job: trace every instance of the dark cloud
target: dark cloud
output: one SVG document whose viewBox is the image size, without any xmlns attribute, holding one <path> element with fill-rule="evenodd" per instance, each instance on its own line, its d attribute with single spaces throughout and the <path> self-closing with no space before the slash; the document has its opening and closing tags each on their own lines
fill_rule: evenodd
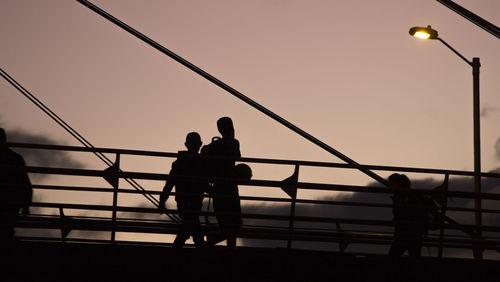
<svg viewBox="0 0 500 282">
<path fill-rule="evenodd" d="M 117 215 L 118 218 L 122 217 L 138 219 L 139 220 L 152 220 L 165 221 L 169 219 L 168 215 L 162 214 L 158 211 L 157 213 L 141 212 L 118 212 Z M 137 206 L 135 207 L 142 208 L 146 208 L 150 209 L 152 208 L 156 208 L 153 204 L 148 202 L 149 203 L 144 203 Z M 170 206 L 170 202 L 167 206 L 167 208 L 171 209 L 175 209 L 175 206 Z M 146 198 L 143 200 L 147 202 Z"/>
<path fill-rule="evenodd" d="M 392 220 L 392 210 L 388 208 L 373 208 L 332 205 L 320 205 L 298 204 L 296 210 L 296 215 L 318 217 Z M 318 198 L 322 200 L 332 200 L 339 201 L 381 203 L 391 204 L 390 194 L 367 193 L 340 193 L 340 195 Z M 243 213 L 251 213 L 273 215 L 288 215 L 290 211 L 290 206 L 286 204 L 276 204 L 254 205 L 243 203 Z M 451 177 L 449 183 L 449 189 L 453 191 L 471 191 L 473 187 L 473 179 L 469 177 Z M 338 251 L 338 243 L 310 242 L 294 242 L 292 247 L 296 248 Z M 348 246 L 346 251 L 351 252 L 378 253 L 387 253 L 389 246 L 384 246 L 353 244 Z M 246 246 L 271 247 L 286 247 L 286 241 L 247 239 L 241 239 L 240 243 Z M 163 221 L 168 220 L 167 216 L 156 213 L 120 213 L 118 217 L 122 217 Z M 70 233 L 70 238 L 86 238 L 109 239 L 109 232 L 80 231 L 75 230 Z M 256 225 L 288 228 L 288 222 L 284 221 L 256 220 L 244 219 L 244 225 Z M 380 232 L 392 232 L 392 227 L 370 227 L 342 224 L 341 229 L 348 231 L 359 231 L 368 230 Z M 500 193 L 500 179 L 487 178 L 482 182 L 483 191 L 489 193 Z M 441 184 L 443 180 L 427 179 L 413 181 L 412 186 L 417 189 L 430 189 Z M 60 231 L 54 230 L 23 230 L 23 235 L 35 236 L 60 237 Z M 325 224 L 296 222 L 295 227 L 300 228 L 337 229 L 336 225 L 332 223 Z M 451 197 L 448 202 L 449 206 L 462 207 L 472 207 L 474 203 L 470 200 L 464 200 Z M 460 223 L 471 223 L 473 216 L 462 213 L 448 214 Z M 494 214 L 484 214 L 484 225 L 500 225 L 499 216 Z M 447 256 L 470 256 L 470 250 L 464 250 L 447 251 Z M 496 203 L 484 201 L 485 208 L 492 208 Z M 424 248 L 424 254 L 428 252 L 436 256 L 436 250 Z M 152 204 L 144 203 L 139 207 L 152 208 Z M 169 202 L 169 208 L 175 208 L 175 203 Z M 212 224 L 216 219 L 211 219 Z M 84 216 L 91 216 L 89 213 Z M 375 186 L 375 182 L 370 185 Z M 206 206 L 205 202 L 204 211 Z"/>
<path fill-rule="evenodd" d="M 36 228 L 30 228 L 18 227 L 14 230 L 17 237 L 30 237 L 53 238 L 62 238 L 62 234 L 60 229 Z M 67 237 L 70 238 L 104 240 L 110 240 L 110 232 L 85 230 L 71 230 Z M 55 208 L 50 208 L 30 207 L 30 211 L 31 215 L 44 215 L 44 217 L 60 218 L 61 216 L 59 210 Z M 68 218 L 75 217 L 83 217 L 102 216 L 101 212 L 95 211 L 74 212 L 77 210 L 65 210 L 63 212 Z M 33 196 L 33 202 L 45 202 L 46 195 L 35 193 Z"/>
<path fill-rule="evenodd" d="M 355 207 L 351 206 L 297 204 L 296 214 L 301 216 L 382 220 L 392 220 L 392 208 Z M 391 204 L 391 194 L 361 193 L 342 194 L 336 196 L 322 197 L 318 200 L 330 200 L 352 202 Z M 254 213 L 271 215 L 290 214 L 290 204 L 267 205 L 243 205 L 243 213 Z M 450 177 L 449 186 L 449 191 L 473 191 L 474 182 L 472 177 Z M 352 245 L 346 250 L 351 252 L 355 251 L 377 253 L 386 253 L 389 246 L 382 246 Z M 485 178 L 482 182 L 482 191 L 486 193 L 500 193 L 500 179 L 494 178 Z M 415 189 L 431 189 L 440 185 L 443 180 L 427 179 L 413 180 L 411 186 Z M 336 244 L 313 242 L 293 243 L 297 247 L 317 249 L 339 249 Z M 447 212 L 448 216 L 463 224 L 473 224 L 474 217 L 472 213 L 456 212 Z M 341 225 L 341 229 L 359 231 L 368 230 L 380 232 L 392 232 L 393 228 L 349 225 Z M 264 245 L 270 247 L 285 246 L 285 242 L 275 242 L 243 239 L 243 244 L 249 246 L 260 246 Z M 448 207 L 473 207 L 473 201 L 468 199 L 448 198 Z M 336 230 L 335 224 L 298 223 L 294 226 L 298 228 L 318 228 Z M 489 225 L 500 226 L 500 215 L 484 213 L 483 218 L 483 225 Z M 244 224 L 257 225 L 271 225 L 284 227 L 288 226 L 288 222 L 274 222 L 262 220 L 245 220 Z M 498 207 L 498 201 L 483 200 L 483 208 L 494 208 Z M 372 183 L 368 186 L 377 186 L 377 183 Z M 460 232 L 456 233 L 460 235 L 466 235 Z M 492 172 L 498 172 L 498 169 Z"/>
<path fill-rule="evenodd" d="M 50 166 L 55 167 L 82 168 L 83 164 L 73 159 L 67 152 L 55 150 L 40 150 L 20 148 L 12 148 L 17 152 L 23 156 L 27 165 L 50 167 Z M 20 130 L 6 130 L 8 142 L 33 143 L 36 144 L 60 144 L 61 142 L 44 135 L 31 133 Z"/>
<path fill-rule="evenodd" d="M 60 238 L 62 241 L 62 233 L 60 229 L 35 228 L 16 228 L 15 232 L 16 236 L 21 237 L 32 237 L 53 238 L 51 239 Z M 70 230 L 70 232 L 66 238 L 69 239 L 75 239 L 106 240 L 110 240 L 110 232 L 106 231 L 79 230 Z"/>
<path fill-rule="evenodd" d="M 358 207 L 334 205 L 302 204 L 296 204 L 296 215 L 301 216 L 355 219 L 392 220 L 392 208 Z M 320 200 L 388 204 L 392 203 L 391 194 L 367 193 L 339 193 L 338 195 L 318 198 Z M 242 213 L 273 215 L 288 215 L 290 211 L 290 204 L 252 204 L 242 201 Z M 473 177 L 450 177 L 449 186 L 450 191 L 472 191 L 474 184 Z M 286 247 L 286 240 L 239 239 L 242 245 L 260 247 Z M 292 247 L 297 248 L 338 251 L 338 243 L 312 242 L 294 242 Z M 390 246 L 351 244 L 346 251 L 353 252 L 376 253 L 387 253 Z M 244 219 L 244 225 L 275 227 L 288 228 L 289 221 Z M 340 229 L 347 231 L 360 231 L 393 232 L 393 227 L 384 227 L 353 225 L 341 224 Z M 412 180 L 412 188 L 417 189 L 431 189 L 442 184 L 442 180 L 430 179 Z M 482 184 L 483 193 L 500 193 L 500 179 L 490 178 L 484 178 Z M 336 230 L 337 226 L 333 223 L 317 223 L 295 222 L 295 228 L 304 228 L 325 229 Z M 143 213 L 125 213 L 121 215 L 140 219 L 159 220 L 167 220 L 166 215 Z M 457 221 L 464 224 L 473 224 L 473 213 L 455 213 L 449 212 L 448 215 Z M 473 200 L 455 198 L 448 198 L 449 207 L 473 207 Z M 483 214 L 483 225 L 500 225 L 500 217 L 495 214 Z M 467 250 L 454 250 L 452 254 L 448 251 L 447 255 L 465 257 L 471 252 Z M 483 208 L 495 208 L 498 202 L 483 200 Z M 436 256 L 436 249 L 426 249 L 423 253 L 429 252 Z M 169 208 L 175 208 L 175 203 L 170 202 Z M 140 206 L 151 208 L 150 204 L 144 204 Z M 368 186 L 378 186 L 378 183 L 372 183 Z M 458 235 L 466 235 L 461 232 L 454 232 Z M 215 223 L 215 219 L 211 217 L 210 222 Z M 206 201 L 203 209 L 206 210 Z"/>
<path fill-rule="evenodd" d="M 487 118 L 491 116 L 493 114 L 500 112 L 500 107 L 496 107 L 485 105 L 481 110 L 481 117 Z"/>
</svg>

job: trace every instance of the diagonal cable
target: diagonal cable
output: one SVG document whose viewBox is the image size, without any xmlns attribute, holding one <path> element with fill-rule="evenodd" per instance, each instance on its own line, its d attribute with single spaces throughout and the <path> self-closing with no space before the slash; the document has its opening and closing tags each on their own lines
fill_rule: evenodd
<svg viewBox="0 0 500 282">
<path fill-rule="evenodd" d="M 0 67 L 0 75 L 19 91 L 22 94 L 46 114 L 59 125 L 62 127 L 71 135 L 87 148 L 95 149 L 95 147 L 86 139 L 42 102 L 26 89 L 6 72 Z M 159 206 L 159 201 L 148 193 L 142 186 L 133 179 L 124 178 L 132 187 L 143 192 L 142 194 L 154 205 L 157 207 Z M 107 156 L 100 152 L 92 151 L 99 159 L 105 163 L 108 167 L 113 165 L 113 163 Z M 173 215 L 167 214 L 170 218 L 176 222 L 179 222 L 178 218 L 174 217 Z"/>
<path fill-rule="evenodd" d="M 298 134 L 318 146 L 342 160 L 349 164 L 357 166 L 359 170 L 385 186 L 388 185 L 387 181 L 383 178 L 375 173 L 362 167 L 356 162 L 340 152 L 303 130 L 253 100 L 247 96 L 228 85 L 170 50 L 113 16 L 87 0 L 75 0 L 95 12 L 154 48 L 178 62 L 198 74 L 226 91 L 246 103 Z"/>
</svg>

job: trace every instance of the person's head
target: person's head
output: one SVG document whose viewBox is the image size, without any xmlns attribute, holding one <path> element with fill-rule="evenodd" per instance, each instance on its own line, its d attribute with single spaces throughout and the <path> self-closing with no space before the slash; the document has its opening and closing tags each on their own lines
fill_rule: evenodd
<svg viewBox="0 0 500 282">
<path fill-rule="evenodd" d="M 234 138 L 234 129 L 232 120 L 228 117 L 221 117 L 217 122 L 217 126 L 218 130 L 224 139 L 225 138 Z"/>
<path fill-rule="evenodd" d="M 241 163 L 237 165 L 234 168 L 235 177 L 239 179 L 246 180 L 250 180 L 252 176 L 252 171 L 250 167 L 247 164 Z"/>
<path fill-rule="evenodd" d="M 198 152 L 202 144 L 201 138 L 199 134 L 196 132 L 191 132 L 187 134 L 185 144 L 186 148 L 191 152 Z"/>
<path fill-rule="evenodd" d="M 0 148 L 2 148 L 6 147 L 7 140 L 6 139 L 6 133 L 4 129 L 2 128 L 0 128 Z"/>
<path fill-rule="evenodd" d="M 402 174 L 395 173 L 391 175 L 390 175 L 388 179 L 389 186 L 394 190 L 399 191 L 406 191 L 410 189 L 411 183 L 409 179 L 406 175 Z"/>
</svg>

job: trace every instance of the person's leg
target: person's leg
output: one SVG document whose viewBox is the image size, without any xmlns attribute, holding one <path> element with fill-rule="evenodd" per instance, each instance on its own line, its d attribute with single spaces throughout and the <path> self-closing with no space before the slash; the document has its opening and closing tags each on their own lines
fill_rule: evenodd
<svg viewBox="0 0 500 282">
<path fill-rule="evenodd" d="M 13 249 L 16 243 L 16 240 L 14 228 L 16 224 L 17 214 L 10 210 L 8 211 L 0 211 L 0 248 L 4 250 L 9 249 Z"/>
<path fill-rule="evenodd" d="M 236 246 L 236 236 L 235 236 L 231 234 L 232 235 L 228 235 L 226 240 L 227 244 L 226 242 L 228 248 L 230 249 L 234 249 Z"/>
<path fill-rule="evenodd" d="M 226 235 L 226 244 L 228 248 L 233 249 L 236 247 L 237 240 L 237 236 L 239 229 L 240 225 L 236 224 L 233 222 L 223 230 Z"/>
<path fill-rule="evenodd" d="M 179 232 L 176 237 L 173 243 L 173 247 L 176 248 L 182 248 L 184 246 L 185 242 L 189 237 L 190 236 L 186 233 L 183 233 Z"/>
<path fill-rule="evenodd" d="M 401 257 L 404 253 L 406 249 L 406 248 L 401 242 L 395 241 L 393 245 L 391 247 L 389 251 L 389 256 L 396 257 Z"/>
<path fill-rule="evenodd" d="M 226 239 L 226 235 L 224 231 L 226 216 L 225 217 L 226 209 L 226 202 L 224 197 L 219 197 L 215 196 L 213 199 L 213 205 L 214 211 L 217 221 L 219 228 L 217 233 L 215 234 L 211 234 L 207 236 L 207 241 L 208 245 L 212 246 L 216 244 L 225 240 Z"/>
<path fill-rule="evenodd" d="M 189 237 L 189 215 L 186 211 L 186 206 L 184 202 L 177 202 L 177 207 L 179 214 L 178 214 L 181 219 L 181 223 L 180 223 L 176 238 L 175 239 L 173 243 L 173 247 L 176 248 L 181 248 L 184 246 L 185 242 Z"/>
<path fill-rule="evenodd" d="M 227 239 L 227 247 L 233 249 L 236 247 L 237 237 L 238 232 L 242 224 L 240 199 L 237 193 L 233 198 L 228 199 L 227 208 L 228 215 L 226 217 L 225 231 Z"/>
<path fill-rule="evenodd" d="M 182 220 L 181 224 L 180 224 L 178 232 L 176 237 L 173 243 L 173 247 L 176 248 L 181 248 L 184 246 L 185 242 L 189 237 L 189 233 L 188 229 L 184 220 L 184 216 L 182 216 L 182 213 L 179 213 L 180 216 Z"/>
<path fill-rule="evenodd" d="M 414 236 L 415 237 L 411 240 L 408 250 L 409 256 L 414 257 L 419 257 L 421 256 L 422 240 L 422 236 L 419 234 L 418 234 Z"/>
<path fill-rule="evenodd" d="M 189 227 L 189 231 L 193 238 L 193 241 L 197 248 L 198 247 L 204 247 L 206 246 L 206 242 L 204 240 L 201 230 L 200 222 L 199 217 L 201 211 L 201 207 L 200 206 L 200 210 L 193 210 L 191 215 L 190 213 L 189 218 L 189 222 L 188 220 Z"/>
</svg>

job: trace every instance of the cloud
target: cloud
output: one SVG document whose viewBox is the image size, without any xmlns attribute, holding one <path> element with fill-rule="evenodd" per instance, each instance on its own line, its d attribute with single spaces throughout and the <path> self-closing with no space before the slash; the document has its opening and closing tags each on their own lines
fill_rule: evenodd
<svg viewBox="0 0 500 282">
<path fill-rule="evenodd" d="M 20 148 L 14 148 L 14 150 L 23 156 L 27 165 L 48 167 L 50 166 L 57 167 L 80 168 L 84 167 L 82 163 L 73 159 L 67 152 L 55 150 L 40 150 Z M 8 142 L 16 142 L 42 144 L 60 144 L 60 142 L 45 135 L 31 133 L 20 130 L 6 130 Z"/>
<path fill-rule="evenodd" d="M 496 107 L 485 105 L 481 110 L 481 117 L 488 118 L 493 114 L 500 112 L 500 107 Z"/>
<path fill-rule="evenodd" d="M 376 220 L 393 220 L 392 208 L 358 207 L 334 205 L 323 205 L 297 204 L 296 215 L 303 216 L 335 218 L 367 219 Z M 391 194 L 357 193 L 343 193 L 336 196 L 321 197 L 317 200 L 332 200 L 336 201 L 392 204 Z M 243 213 L 254 213 L 271 215 L 290 214 L 290 204 L 243 205 Z M 449 177 L 449 191 L 473 191 L 474 182 L 472 177 Z M 346 250 L 352 252 L 385 253 L 389 250 L 387 246 L 352 245 Z M 313 242 L 294 242 L 294 246 L 311 249 L 338 250 L 338 245 L 329 243 Z M 340 227 L 344 230 L 362 231 L 367 230 L 378 232 L 393 232 L 393 227 L 360 226 L 341 224 Z M 500 193 L 500 179 L 494 178 L 484 178 L 482 182 L 482 192 L 487 193 Z M 427 179 L 413 180 L 411 186 L 415 189 L 431 189 L 440 185 L 443 180 Z M 455 212 L 450 212 L 446 214 L 461 224 L 473 224 L 474 217 L 473 213 Z M 242 239 L 243 244 L 247 246 L 264 246 L 269 247 L 286 246 L 284 242 L 276 242 Z M 470 208 L 475 205 L 472 199 L 448 198 L 448 207 L 466 207 Z M 335 224 L 305 223 L 298 222 L 295 226 L 299 228 L 318 228 L 336 230 Z M 500 226 L 500 215 L 483 213 L 483 225 Z M 261 220 L 251 220 L 245 219 L 244 224 L 253 225 L 277 225 L 276 222 Z M 483 200 L 483 208 L 496 208 L 498 201 Z M 289 222 L 281 222 L 281 227 L 287 227 Z M 378 186 L 378 183 L 372 183 L 368 186 Z M 459 235 L 466 235 L 461 232 L 455 232 Z M 492 172 L 499 172 L 499 168 Z"/>
<path fill-rule="evenodd" d="M 336 205 L 318 205 L 298 204 L 295 212 L 299 216 L 385 220 L 392 220 L 392 208 L 384 208 L 353 207 Z M 328 200 L 356 202 L 383 203 L 388 204 L 392 202 L 389 194 L 369 193 L 341 193 L 336 196 L 320 197 L 319 200 Z M 251 205 L 243 203 L 242 209 L 244 213 L 251 213 L 273 215 L 288 215 L 290 211 L 289 204 L 256 204 Z M 451 177 L 449 183 L 450 191 L 470 191 L 473 186 L 473 177 Z M 294 242 L 292 247 L 296 248 L 338 251 L 338 243 L 310 242 Z M 240 239 L 239 242 L 245 246 L 254 247 L 286 247 L 286 241 L 251 239 Z M 350 244 L 346 251 L 351 252 L 376 253 L 387 253 L 389 246 L 385 245 L 372 245 Z M 152 213 L 120 212 L 118 216 L 130 218 L 165 221 L 167 217 L 158 213 Z M 70 233 L 70 238 L 84 238 L 109 239 L 109 232 L 86 231 L 74 230 Z M 393 232 L 393 227 L 379 227 L 341 224 L 341 228 L 346 231 L 355 230 L 361 231 L 366 230 L 381 232 Z M 275 227 L 279 226 L 284 228 L 288 227 L 288 221 L 279 221 L 244 219 L 244 225 L 266 225 Z M 487 178 L 482 182 L 483 191 L 489 193 L 500 193 L 500 179 Z M 440 185 L 442 180 L 428 179 L 413 180 L 412 187 L 419 189 L 429 189 Z M 55 237 L 61 237 L 58 230 L 22 230 L 20 235 Z M 333 223 L 312 223 L 296 222 L 295 228 L 316 228 L 336 230 L 337 226 Z M 473 200 L 450 198 L 448 202 L 449 206 L 460 207 L 473 207 Z M 484 214 L 484 225 L 500 225 L 499 215 L 494 214 Z M 462 213 L 450 214 L 450 216 L 460 223 L 469 223 L 473 216 Z M 470 250 L 464 249 L 460 250 L 447 251 L 447 256 L 455 256 L 459 257 L 470 256 Z M 434 256 L 437 250 L 424 248 L 424 253 L 431 252 Z M 484 208 L 492 208 L 494 203 L 488 203 L 484 201 Z M 149 208 L 153 207 L 148 203 L 141 203 L 139 207 Z M 175 208 L 174 202 L 170 202 L 169 208 Z M 92 216 L 92 213 L 83 213 L 79 215 Z M 379 183 L 371 183 L 373 187 Z M 462 232 L 457 235 L 464 235 Z M 211 222 L 216 222 L 212 218 Z"/>
<path fill-rule="evenodd" d="M 58 238 L 62 240 L 62 234 L 61 229 L 36 228 L 15 227 L 15 235 L 18 237 L 31 237 L 50 238 L 54 239 Z M 68 238 L 79 238 L 101 240 L 105 240 L 110 238 L 110 232 L 103 231 L 81 230 L 71 230 L 67 237 Z M 34 216 L 41 215 L 45 218 L 61 219 L 60 211 L 56 208 L 34 207 L 30 207 L 30 214 Z M 68 218 L 77 217 L 81 217 L 102 216 L 102 212 L 96 211 L 91 211 L 87 210 L 82 212 L 74 212 L 78 210 L 70 210 L 64 209 L 64 213 Z M 33 196 L 33 202 L 45 202 L 46 195 L 35 193 Z"/>
<path fill-rule="evenodd" d="M 297 204 L 296 209 L 296 215 L 301 216 L 335 218 L 354 219 L 387 220 L 393 220 L 392 208 L 364 207 L 359 207 L 335 205 Z M 352 202 L 388 204 L 392 203 L 391 194 L 369 193 L 340 193 L 336 196 L 331 196 L 316 198 L 320 200 L 326 200 Z M 288 215 L 290 211 L 290 204 L 248 204 L 242 201 L 242 213 L 273 215 Z M 250 247 L 286 247 L 287 241 L 239 238 L 240 244 Z M 450 191 L 473 191 L 474 181 L 472 177 L 450 177 L 449 184 Z M 338 251 L 338 243 L 316 242 L 294 242 L 292 247 L 297 248 Z M 387 253 L 389 246 L 379 245 L 371 245 L 351 244 L 346 251 L 352 252 L 375 253 Z M 341 224 L 340 229 L 347 231 L 360 231 L 393 232 L 393 227 L 383 227 Z M 268 220 L 244 219 L 244 225 L 261 226 L 288 228 L 289 222 Z M 426 179 L 412 180 L 413 189 L 431 189 L 440 185 L 443 179 Z M 500 179 L 492 178 L 485 178 L 482 182 L 482 190 L 486 193 L 500 193 Z M 311 228 L 336 230 L 337 226 L 333 223 L 323 223 L 295 222 L 295 228 Z M 465 224 L 473 224 L 474 217 L 472 213 L 455 213 L 449 211 L 448 215 L 460 223 Z M 470 199 L 448 198 L 449 207 L 474 207 L 474 202 Z M 165 215 L 141 213 L 127 213 L 127 215 L 137 218 L 155 220 L 166 220 Z M 483 225 L 500 226 L 500 217 L 496 214 L 485 214 L 483 216 Z M 446 252 L 448 256 L 464 257 L 471 252 L 465 249 Z M 483 200 L 483 208 L 496 208 L 496 202 Z M 464 233 L 451 231 L 446 234 L 466 235 Z M 431 252 L 435 255 L 436 250 L 424 250 L 424 252 Z M 175 208 L 175 204 L 171 201 L 169 208 Z M 372 183 L 367 186 L 379 186 L 379 183 Z M 148 204 L 144 204 L 140 207 L 152 207 Z M 211 218 L 210 222 L 215 223 L 215 219 Z M 207 207 L 205 202 L 203 210 Z M 493 171 L 498 172 L 500 168 Z"/>
<path fill-rule="evenodd" d="M 38 237 L 56 239 L 63 239 L 61 229 L 36 228 L 30 228 L 18 227 L 14 230 L 17 237 Z M 110 240 L 110 232 L 106 231 L 80 230 L 70 230 L 70 232 L 66 238 L 70 239 Z M 59 218 L 58 214 L 52 214 L 53 218 Z"/>
</svg>

